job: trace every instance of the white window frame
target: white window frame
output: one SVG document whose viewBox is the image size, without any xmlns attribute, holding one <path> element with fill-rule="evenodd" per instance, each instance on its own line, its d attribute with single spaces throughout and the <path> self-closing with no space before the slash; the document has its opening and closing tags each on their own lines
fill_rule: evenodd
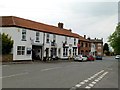
<svg viewBox="0 0 120 90">
<path fill-rule="evenodd" d="M 76 45 L 76 38 L 74 38 L 74 45 Z"/>
<path fill-rule="evenodd" d="M 27 32 L 24 28 L 22 31 L 22 41 L 26 41 L 26 32 Z"/>
<path fill-rule="evenodd" d="M 25 46 L 17 46 L 17 55 L 25 55 Z"/>
<path fill-rule="evenodd" d="M 46 35 L 46 43 L 49 43 L 50 41 L 50 34 L 48 32 Z"/>
<path fill-rule="evenodd" d="M 77 54 L 77 48 L 73 48 L 73 56 L 76 56 Z"/>
<path fill-rule="evenodd" d="M 63 57 L 64 57 L 68 56 L 68 48 L 63 48 Z"/>
<path fill-rule="evenodd" d="M 39 42 L 40 40 L 40 32 L 36 32 L 36 42 Z"/>
</svg>

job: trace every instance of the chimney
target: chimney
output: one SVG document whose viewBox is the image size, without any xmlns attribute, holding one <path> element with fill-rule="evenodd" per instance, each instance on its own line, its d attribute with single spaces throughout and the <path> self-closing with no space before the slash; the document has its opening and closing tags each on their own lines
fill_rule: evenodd
<svg viewBox="0 0 120 90">
<path fill-rule="evenodd" d="M 69 29 L 70 32 L 72 32 L 72 29 Z"/>
<path fill-rule="evenodd" d="M 86 39 L 86 35 L 84 35 L 85 40 Z"/>
<path fill-rule="evenodd" d="M 63 25 L 65 24 L 59 22 L 58 25 L 59 28 L 63 29 Z"/>
<path fill-rule="evenodd" d="M 88 37 L 88 40 L 90 40 L 90 37 Z"/>
</svg>

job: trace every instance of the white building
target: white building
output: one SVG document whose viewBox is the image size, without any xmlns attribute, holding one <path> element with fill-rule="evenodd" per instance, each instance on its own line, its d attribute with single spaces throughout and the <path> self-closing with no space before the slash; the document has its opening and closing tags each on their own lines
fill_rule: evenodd
<svg viewBox="0 0 120 90">
<path fill-rule="evenodd" d="M 3 17 L 2 18 L 2 24 L 0 27 L 1 29 L 2 27 L 2 33 L 8 34 L 13 40 L 14 41 L 12 53 L 13 53 L 13 60 L 27 60 L 38 59 L 37 56 L 39 56 L 39 59 L 42 60 L 43 60 L 44 57 L 48 57 L 53 56 L 58 57 L 62 59 L 67 59 L 65 58 L 71 57 L 78 54 L 78 49 L 77 45 L 78 43 L 79 35 L 77 35 L 71 32 L 71 30 L 64 29 L 63 27 L 63 23 L 58 23 L 58 27 L 53 26 L 40 23 L 25 19 L 12 16 L 5 16 Z"/>
</svg>

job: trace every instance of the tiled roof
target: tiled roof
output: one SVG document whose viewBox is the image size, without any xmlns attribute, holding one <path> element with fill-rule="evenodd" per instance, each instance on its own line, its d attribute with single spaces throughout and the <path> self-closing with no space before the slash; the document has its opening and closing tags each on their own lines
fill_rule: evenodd
<svg viewBox="0 0 120 90">
<path fill-rule="evenodd" d="M 0 25 L 0 26 L 4 27 L 8 26 L 6 27 L 13 26 L 19 27 L 26 28 L 33 30 L 37 30 L 42 32 L 46 32 L 56 34 L 68 36 L 78 38 L 81 40 L 86 41 L 86 39 L 85 39 L 81 36 L 75 33 L 72 33 L 70 30 L 66 29 L 62 28 L 64 29 L 54 26 L 45 24 L 33 21 L 21 18 L 13 16 L 3 16 L 2 19 L 2 25 Z"/>
</svg>

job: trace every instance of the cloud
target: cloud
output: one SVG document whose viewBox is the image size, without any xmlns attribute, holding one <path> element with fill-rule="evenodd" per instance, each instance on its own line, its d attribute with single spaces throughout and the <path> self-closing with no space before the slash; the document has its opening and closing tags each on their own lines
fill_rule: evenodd
<svg viewBox="0 0 120 90">
<path fill-rule="evenodd" d="M 118 4 L 117 1 L 119 0 L 81 0 L 2 0 L 0 4 L 0 16 L 12 15 L 24 18 L 29 19 L 40 22 L 57 26 L 58 21 L 59 22 L 63 22 L 64 23 L 64 27 L 69 29 L 70 28 L 75 32 L 80 33 L 78 34 L 83 35 L 85 34 L 93 38 L 96 37 L 101 38 L 103 37 L 107 42 L 107 39 L 108 35 L 114 31 L 117 21 L 118 8 Z"/>
</svg>

